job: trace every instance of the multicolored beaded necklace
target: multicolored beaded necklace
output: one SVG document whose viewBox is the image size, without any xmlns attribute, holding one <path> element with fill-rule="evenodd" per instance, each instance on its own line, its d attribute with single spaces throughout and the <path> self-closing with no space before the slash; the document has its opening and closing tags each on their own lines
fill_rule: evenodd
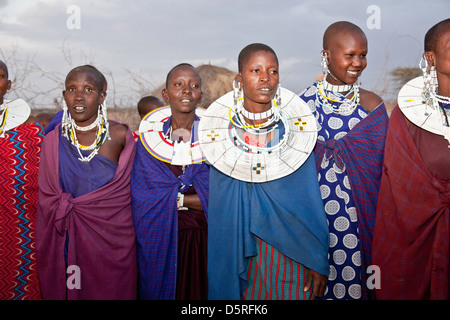
<svg viewBox="0 0 450 320">
<path fill-rule="evenodd" d="M 344 115 L 348 115 L 352 113 L 356 108 L 359 103 L 360 98 L 359 91 L 359 87 L 356 83 L 349 85 L 338 86 L 330 84 L 324 79 L 316 82 L 316 99 L 322 107 L 326 108 L 337 114 Z M 326 94 L 326 91 L 331 92 L 330 96 Z M 351 99 L 347 98 L 351 96 L 353 97 Z M 342 92 L 347 92 L 343 95 Z"/>
</svg>

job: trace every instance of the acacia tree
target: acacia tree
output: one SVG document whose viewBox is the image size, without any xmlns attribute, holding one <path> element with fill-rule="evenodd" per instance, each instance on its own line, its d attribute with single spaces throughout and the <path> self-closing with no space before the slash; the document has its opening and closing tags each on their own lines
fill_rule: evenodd
<svg viewBox="0 0 450 320">
<path fill-rule="evenodd" d="M 63 81 L 61 76 L 57 73 L 49 72 L 35 62 L 36 54 L 23 56 L 19 53 L 18 46 L 14 45 L 10 50 L 0 49 L 0 58 L 8 66 L 9 78 L 12 83 L 8 96 L 10 99 L 21 98 L 28 102 L 32 108 L 49 108 L 58 101 L 52 99 L 49 103 L 48 98 L 54 96 L 57 89 L 61 88 L 60 85 Z"/>
</svg>

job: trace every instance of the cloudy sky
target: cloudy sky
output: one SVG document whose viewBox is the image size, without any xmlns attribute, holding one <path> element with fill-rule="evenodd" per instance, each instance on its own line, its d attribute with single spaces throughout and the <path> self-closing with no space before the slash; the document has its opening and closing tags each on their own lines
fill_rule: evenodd
<svg viewBox="0 0 450 320">
<path fill-rule="evenodd" d="M 336 0 L 131 0 L 127 1 L 111 0 L 0 0 L 0 58 L 6 61 L 19 87 L 37 87 L 48 93 L 39 98 L 51 106 L 55 98 L 59 99 L 62 88 L 54 87 L 57 81 L 63 79 L 69 70 L 76 65 L 91 63 L 104 72 L 117 96 L 131 96 L 136 102 L 142 86 L 151 90 L 162 84 L 169 69 L 180 62 L 187 62 L 197 66 L 204 64 L 218 65 L 236 71 L 238 53 L 246 45 L 253 42 L 261 42 L 270 45 L 276 52 L 280 62 L 281 82 L 284 87 L 297 92 L 312 83 L 320 70 L 320 55 L 323 33 L 327 26 L 336 21 L 349 20 L 362 28 L 369 40 L 368 66 L 361 77 L 362 86 L 387 97 L 393 95 L 387 73 L 397 66 L 412 67 L 417 66 L 423 50 L 423 38 L 427 30 L 436 23 L 450 16 L 450 0 Z M 28 83 L 18 75 L 19 70 L 22 75 L 30 73 Z M 41 76 L 35 70 L 38 65 Z"/>
</svg>

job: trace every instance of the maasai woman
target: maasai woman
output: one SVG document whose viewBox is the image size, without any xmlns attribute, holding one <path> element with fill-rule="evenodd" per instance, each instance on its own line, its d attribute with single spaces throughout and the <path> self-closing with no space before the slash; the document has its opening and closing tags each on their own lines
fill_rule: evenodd
<svg viewBox="0 0 450 320">
<path fill-rule="evenodd" d="M 199 132 L 202 149 L 211 164 L 208 233 L 208 275 L 210 299 L 314 299 L 322 295 L 328 274 L 328 230 L 320 194 L 312 150 L 316 141 L 317 133 L 315 121 L 308 107 L 293 93 L 279 86 L 279 65 L 275 52 L 266 45 L 257 43 L 249 45 L 242 50 L 238 59 L 239 73 L 234 81 L 235 90 L 220 98 L 208 108 L 200 121 Z"/>
<path fill-rule="evenodd" d="M 39 278 L 44 299 L 135 299 L 137 292 L 136 242 L 131 211 L 130 178 L 135 151 L 135 145 L 132 133 L 125 124 L 108 121 L 105 102 L 106 94 L 106 81 L 102 73 L 92 66 L 86 65 L 72 69 L 67 75 L 63 95 L 65 103 L 63 120 L 54 130 L 47 134 L 44 140 L 39 176 L 39 196 L 37 222 L 37 255 Z"/>
<path fill-rule="evenodd" d="M 0 300 L 12 299 L 17 300 L 33 300 L 41 298 L 36 268 L 35 247 L 35 228 L 38 191 L 37 179 L 43 133 L 43 126 L 30 116 L 31 110 L 27 103 L 21 99 L 12 100 L 6 100 L 5 95 L 11 87 L 11 81 L 8 77 L 8 68 L 4 62 L 0 60 L 0 167 L 2 171 L 0 178 Z"/>
<path fill-rule="evenodd" d="M 446 19 L 433 26 L 425 35 L 425 51 L 421 65 L 425 76 L 411 80 L 400 91 L 398 97 L 398 106 L 392 111 L 386 142 L 386 147 L 373 244 L 373 264 L 379 267 L 379 282 L 376 291 L 376 299 L 449 299 L 450 192 L 450 68 L 450 19 Z"/>
<path fill-rule="evenodd" d="M 133 214 L 138 244 L 139 282 L 139 299 L 186 299 L 195 300 L 207 298 L 207 277 L 206 262 L 207 244 L 208 176 L 209 170 L 200 151 L 197 135 L 199 117 L 196 114 L 202 95 L 200 74 L 193 66 L 184 63 L 174 67 L 167 75 L 166 86 L 162 91 L 163 97 L 168 106 L 154 110 L 145 116 L 140 125 L 140 139 L 137 144 L 137 153 L 131 179 Z"/>
<path fill-rule="evenodd" d="M 367 267 L 371 265 L 371 246 L 378 192 L 380 181 L 385 137 L 388 119 L 384 104 L 381 98 L 375 94 L 359 87 L 358 78 L 367 65 L 366 56 L 368 52 L 366 36 L 360 28 L 350 22 L 342 21 L 330 25 L 325 32 L 323 39 L 322 64 L 324 76 L 302 92 L 300 96 L 310 107 L 316 117 L 319 128 L 318 141 L 315 152 L 319 183 L 330 230 L 330 245 L 329 258 L 331 268 L 325 298 L 330 299 L 362 299 L 373 297 L 373 292 L 369 292 L 365 287 Z"/>
</svg>

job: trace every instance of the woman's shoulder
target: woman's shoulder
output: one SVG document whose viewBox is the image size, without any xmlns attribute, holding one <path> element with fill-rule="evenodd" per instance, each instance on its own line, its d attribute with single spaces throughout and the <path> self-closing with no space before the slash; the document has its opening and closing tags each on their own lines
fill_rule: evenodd
<svg viewBox="0 0 450 320">
<path fill-rule="evenodd" d="M 114 121 L 109 121 L 109 133 L 112 140 L 123 145 L 127 144 L 126 143 L 128 131 L 131 133 L 128 126 L 125 124 Z"/>
<path fill-rule="evenodd" d="M 129 127 L 125 124 L 118 122 L 109 120 L 109 129 L 111 134 L 124 136 L 125 137 L 129 129 Z"/>
<path fill-rule="evenodd" d="M 376 109 L 377 107 L 383 103 L 383 99 L 380 96 L 373 92 L 362 88 L 360 88 L 360 100 L 359 104 L 369 113 Z"/>
</svg>

